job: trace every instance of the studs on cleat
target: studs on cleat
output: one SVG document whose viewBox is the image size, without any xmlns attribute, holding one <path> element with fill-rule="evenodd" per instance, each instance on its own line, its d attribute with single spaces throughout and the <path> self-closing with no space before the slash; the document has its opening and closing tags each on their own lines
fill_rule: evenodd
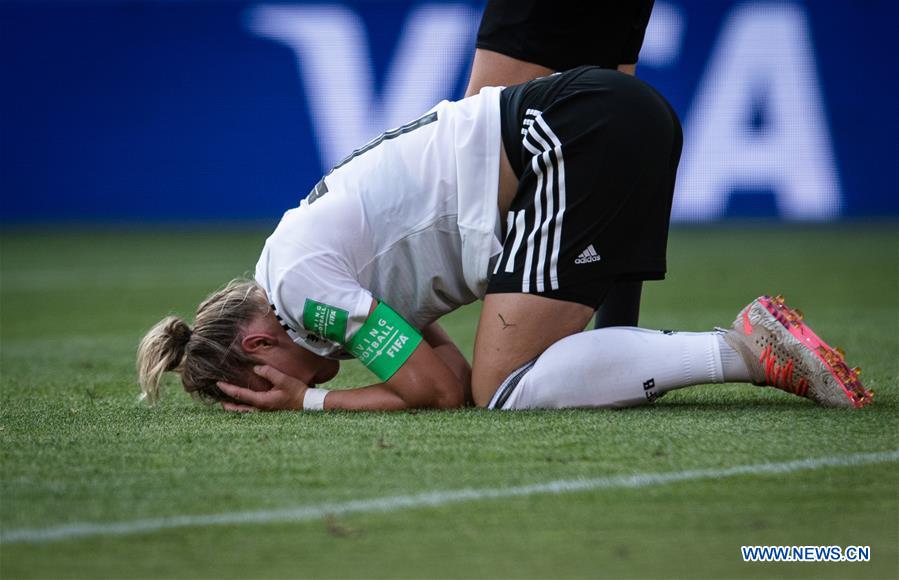
<svg viewBox="0 0 899 580">
<path fill-rule="evenodd" d="M 858 376 L 861 376 L 862 374 L 862 370 L 860 367 L 856 367 L 852 369 L 854 373 Z"/>
<path fill-rule="evenodd" d="M 873 402 L 874 396 L 874 390 L 865 390 L 859 383 L 859 390 L 854 390 L 852 398 L 855 408 L 861 408 L 868 404 Z"/>
<path fill-rule="evenodd" d="M 839 354 L 841 358 L 845 359 L 845 352 L 842 348 L 838 347 L 837 347 L 833 349 Z"/>
<path fill-rule="evenodd" d="M 800 309 L 796 308 L 797 309 L 793 309 L 795 314 L 799 321 L 804 319 L 804 314 Z"/>
</svg>

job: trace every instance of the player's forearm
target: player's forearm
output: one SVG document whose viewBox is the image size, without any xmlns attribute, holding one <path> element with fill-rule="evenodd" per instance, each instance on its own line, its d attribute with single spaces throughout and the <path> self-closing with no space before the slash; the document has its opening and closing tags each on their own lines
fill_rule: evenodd
<svg viewBox="0 0 899 580">
<path fill-rule="evenodd" d="M 376 384 L 370 386 L 352 389 L 330 391 L 324 399 L 324 409 L 328 410 L 385 411 L 403 410 L 409 408 L 406 402 L 398 395 L 383 384 Z"/>
<path fill-rule="evenodd" d="M 447 389 L 432 388 L 427 396 L 409 397 L 405 398 L 393 390 L 391 386 L 383 383 L 352 389 L 330 391 L 326 396 L 323 405 L 324 410 L 381 411 L 394 411 L 417 408 L 447 409 L 459 407 L 463 405 L 460 395 L 448 396 L 441 396 L 442 392 L 449 390 L 453 392 L 461 392 L 462 385 L 454 383 Z"/>
</svg>

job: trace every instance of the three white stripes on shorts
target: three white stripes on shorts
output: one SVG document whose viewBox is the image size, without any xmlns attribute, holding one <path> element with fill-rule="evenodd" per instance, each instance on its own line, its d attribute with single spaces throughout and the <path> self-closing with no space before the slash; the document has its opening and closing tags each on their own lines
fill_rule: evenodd
<svg viewBox="0 0 899 580">
<path fill-rule="evenodd" d="M 545 272 L 546 260 L 549 253 L 549 287 L 554 290 L 559 289 L 557 267 L 561 241 L 561 233 L 566 200 L 564 163 L 561 142 L 542 117 L 542 111 L 527 109 L 521 130 L 523 137 L 522 144 L 533 156 L 531 160 L 532 169 L 537 177 L 537 185 L 534 196 L 535 215 L 533 225 L 527 235 L 525 262 L 522 274 L 522 293 L 531 292 L 531 278 L 535 276 L 535 290 L 540 293 L 546 290 Z M 497 274 L 504 258 L 506 259 L 505 272 L 513 272 L 517 255 L 526 232 L 525 209 L 517 212 L 509 211 L 507 217 L 507 239 L 515 231 L 515 236 L 508 256 L 500 255 L 494 270 Z M 558 207 L 554 207 L 554 189 L 558 186 Z M 541 158 L 546 169 L 545 174 L 539 163 Z M 549 233 L 553 225 L 552 241 Z"/>
</svg>

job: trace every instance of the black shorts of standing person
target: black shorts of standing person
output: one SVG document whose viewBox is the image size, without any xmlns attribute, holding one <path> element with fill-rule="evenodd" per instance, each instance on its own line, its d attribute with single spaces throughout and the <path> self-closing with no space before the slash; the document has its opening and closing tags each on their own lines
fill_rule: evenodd
<svg viewBox="0 0 899 580">
<path fill-rule="evenodd" d="M 503 146 L 519 184 L 503 223 L 503 251 L 494 266 L 487 293 L 521 292 L 586 305 L 597 311 L 602 308 L 611 290 L 619 284 L 664 279 L 669 219 L 676 172 L 682 145 L 680 120 L 665 99 L 650 86 L 624 73 L 584 66 L 503 89 L 500 98 Z"/>
<path fill-rule="evenodd" d="M 655 0 L 596 0 L 588 2 L 552 2 L 545 0 L 488 0 L 478 32 L 477 46 L 466 96 L 474 95 L 486 86 L 511 86 L 554 73 L 586 65 L 591 65 L 635 74 L 638 57 Z M 596 315 L 596 327 L 638 326 L 643 280 L 624 278 L 611 284 L 602 300 L 602 305 Z"/>
</svg>

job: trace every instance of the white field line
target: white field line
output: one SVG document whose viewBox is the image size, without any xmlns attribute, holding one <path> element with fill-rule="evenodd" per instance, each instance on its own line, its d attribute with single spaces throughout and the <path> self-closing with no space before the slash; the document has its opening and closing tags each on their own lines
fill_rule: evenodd
<svg viewBox="0 0 899 580">
<path fill-rule="evenodd" d="M 155 532 L 174 528 L 250 524 L 288 523 L 312 520 L 329 515 L 374 512 L 388 512 L 421 507 L 437 507 L 455 503 L 527 496 L 538 494 L 557 494 L 587 491 L 654 486 L 693 480 L 726 478 L 743 475 L 787 474 L 799 471 L 899 461 L 899 450 L 893 451 L 815 458 L 785 462 L 737 466 L 729 468 L 696 470 L 662 473 L 649 473 L 590 479 L 558 480 L 545 483 L 513 487 L 448 490 L 336 503 L 329 503 L 276 510 L 251 511 L 132 520 L 115 523 L 78 523 L 35 529 L 20 528 L 1 532 L 0 541 L 4 544 L 28 543 L 34 544 L 102 536 L 120 536 Z"/>
</svg>

